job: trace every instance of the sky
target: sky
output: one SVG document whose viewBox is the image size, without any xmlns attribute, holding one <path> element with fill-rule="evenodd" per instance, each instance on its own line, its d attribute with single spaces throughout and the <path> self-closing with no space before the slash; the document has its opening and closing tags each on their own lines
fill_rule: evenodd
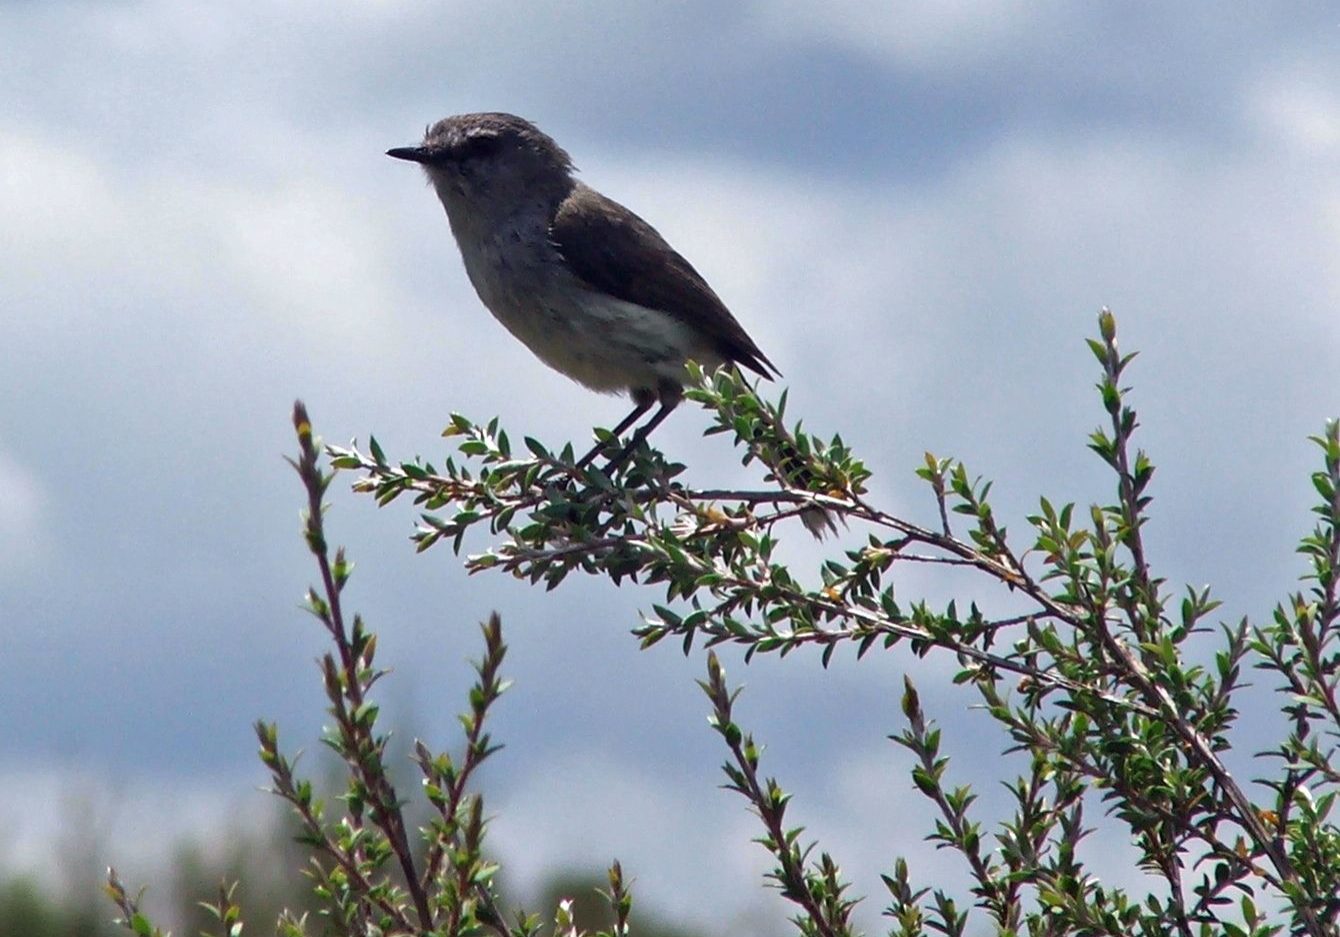
<svg viewBox="0 0 1340 937">
<path fill-rule="evenodd" d="M 250 722 L 275 719 L 289 748 L 312 748 L 322 723 L 318 627 L 297 606 L 314 572 L 297 532 L 301 493 L 282 456 L 292 450 L 289 408 L 301 396 L 328 442 L 377 437 L 389 454 L 441 458 L 449 413 L 500 417 L 513 436 L 582 444 L 627 409 L 547 371 L 485 313 L 467 283 L 441 210 L 415 168 L 382 155 L 449 113 L 504 109 L 532 119 L 571 152 L 586 181 L 645 216 L 699 269 L 785 376 L 791 414 L 824 435 L 839 431 L 874 470 L 873 493 L 889 511 L 929 523 L 935 505 L 913 473 L 928 449 L 995 480 L 996 511 L 1021 537 L 1039 495 L 1085 505 L 1110 499 L 1109 477 L 1083 443 L 1102 417 L 1085 342 L 1103 305 L 1115 310 L 1146 447 L 1157 467 L 1149 547 L 1170 584 L 1212 584 L 1227 620 L 1260 619 L 1298 582 L 1297 538 L 1310 528 L 1311 435 L 1340 412 L 1340 16 L 1331 4 L 1090 4 L 974 2 L 383 3 L 9 2 L 0 6 L 0 695 L 8 715 L 0 732 L 0 868 L 51 870 L 53 833 L 72 797 L 92 797 L 107 832 L 107 862 L 151 865 L 182 830 L 213 831 L 265 805 Z M 557 864 L 624 861 L 649 904 L 695 922 L 777 914 L 780 899 L 755 887 L 766 860 L 744 805 L 716 788 L 723 751 L 706 724 L 702 654 L 638 649 L 629 633 L 660 593 L 573 579 L 550 595 L 500 577 L 467 577 L 445 549 L 414 555 L 410 505 L 378 509 L 337 482 L 327 523 L 358 564 L 348 598 L 380 633 L 388 717 L 440 747 L 453 743 L 481 618 L 499 610 L 512 648 L 494 734 L 508 745 L 483 778 L 503 861 L 522 884 Z M 792 812 L 838 856 L 876 912 L 879 872 L 908 852 L 931 881 L 961 874 L 921 842 L 930 822 L 893 744 L 903 672 L 911 669 L 965 779 L 991 778 L 1007 741 L 946 682 L 953 662 L 891 654 L 821 669 L 815 657 L 726 662 L 745 687 L 739 718 L 768 745 L 766 768 L 797 794 Z M 658 443 L 706 481 L 753 479 L 701 412 L 685 407 L 658 431 Z M 971 595 L 972 584 L 914 571 L 897 584 L 905 598 Z M 795 532 L 786 554 L 811 569 L 821 553 Z"/>
</svg>

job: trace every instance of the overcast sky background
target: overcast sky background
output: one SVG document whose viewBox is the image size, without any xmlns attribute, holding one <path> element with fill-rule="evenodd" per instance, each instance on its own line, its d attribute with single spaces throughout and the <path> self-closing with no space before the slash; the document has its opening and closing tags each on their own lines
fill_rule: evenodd
<svg viewBox="0 0 1340 937">
<path fill-rule="evenodd" d="M 118 865 L 166 858 L 173 831 L 215 828 L 265 804 L 250 722 L 276 718 L 289 748 L 312 748 L 322 720 L 318 629 L 296 606 L 314 572 L 298 535 L 299 486 L 280 456 L 292 450 L 288 407 L 301 395 L 328 442 L 376 434 L 390 454 L 442 456 L 448 413 L 500 417 L 513 435 L 582 443 L 626 410 L 546 370 L 488 316 L 468 287 L 442 211 L 414 168 L 383 156 L 447 113 L 508 109 L 534 120 L 572 153 L 586 180 L 646 217 L 699 268 L 786 376 L 791 413 L 819 432 L 840 431 L 874 468 L 877 497 L 892 511 L 929 522 L 934 503 L 912 473 L 927 448 L 996 480 L 997 509 L 1019 537 L 1038 495 L 1085 504 L 1110 498 L 1107 475 L 1083 442 L 1101 416 L 1086 339 L 1103 304 L 1116 311 L 1146 448 L 1157 465 L 1151 552 L 1172 585 L 1213 583 L 1229 620 L 1265 617 L 1302 569 L 1292 549 L 1309 524 L 1311 435 L 1340 410 L 1340 14 L 1332 4 L 717 3 L 96 3 L 0 2 L 0 704 L 0 866 L 50 870 L 56 817 L 74 790 L 93 791 Z M 329 529 L 359 563 L 349 599 L 380 632 L 389 711 L 405 719 L 404 733 L 453 746 L 479 619 L 499 609 L 513 647 L 494 735 L 508 744 L 485 779 L 504 861 L 523 884 L 556 863 L 624 861 L 649 904 L 702 923 L 779 910 L 779 899 L 755 887 L 766 860 L 743 804 L 715 787 L 723 751 L 705 723 L 701 657 L 666 646 L 640 653 L 627 632 L 660 593 L 572 579 L 550 596 L 497 576 L 468 579 L 446 550 L 413 555 L 409 504 L 379 510 L 336 484 Z M 930 822 L 887 735 L 900 729 L 901 654 L 821 669 L 812 654 L 728 668 L 746 685 L 739 717 L 768 745 L 765 768 L 797 793 L 793 816 L 821 837 L 879 909 L 878 876 L 899 852 L 921 853 Z M 912 663 L 962 779 L 992 777 L 1005 741 L 944 682 L 949 662 Z M 722 437 L 700 438 L 707 417 L 686 406 L 656 437 L 703 480 L 748 480 Z M 963 595 L 964 584 L 925 575 L 899 582 L 902 597 Z M 925 881 L 950 881 L 953 857 L 935 854 L 918 866 Z M 795 531 L 790 555 L 811 566 L 819 554 Z"/>
</svg>

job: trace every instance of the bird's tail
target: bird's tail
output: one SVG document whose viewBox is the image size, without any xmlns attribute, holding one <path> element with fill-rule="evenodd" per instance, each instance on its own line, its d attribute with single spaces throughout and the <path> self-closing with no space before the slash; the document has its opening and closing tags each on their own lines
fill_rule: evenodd
<svg viewBox="0 0 1340 937">
<path fill-rule="evenodd" d="M 835 486 L 826 483 L 823 461 L 809 444 L 807 436 L 801 441 L 778 419 L 767 419 L 766 433 L 758 432 L 750 443 L 751 453 L 767 466 L 770 480 L 776 481 L 785 489 L 798 492 L 827 493 Z M 816 539 L 822 540 L 830 533 L 837 533 L 836 513 L 816 502 L 803 508 L 799 515 L 801 522 Z"/>
</svg>

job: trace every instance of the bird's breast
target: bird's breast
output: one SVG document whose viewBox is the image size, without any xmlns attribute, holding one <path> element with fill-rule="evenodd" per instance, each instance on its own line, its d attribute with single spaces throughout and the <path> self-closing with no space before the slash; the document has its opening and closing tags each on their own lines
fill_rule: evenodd
<svg viewBox="0 0 1340 937">
<path fill-rule="evenodd" d="M 596 391 L 615 392 L 683 383 L 685 361 L 690 357 L 709 367 L 722 363 L 720 357 L 697 333 L 680 320 L 664 312 L 637 305 L 597 291 L 574 275 L 548 240 L 547 233 L 518 225 L 497 226 L 491 232 L 466 239 L 457 234 L 467 275 L 484 305 L 507 329 L 547 365 Z"/>
</svg>

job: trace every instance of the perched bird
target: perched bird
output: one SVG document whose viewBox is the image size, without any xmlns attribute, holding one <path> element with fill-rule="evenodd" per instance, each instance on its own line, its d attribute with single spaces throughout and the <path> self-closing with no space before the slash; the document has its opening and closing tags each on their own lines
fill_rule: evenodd
<svg viewBox="0 0 1340 937">
<path fill-rule="evenodd" d="M 732 363 L 771 380 L 780 373 L 695 269 L 638 215 L 578 180 L 569 154 L 531 122 L 505 112 L 450 116 L 428 127 L 421 144 L 387 150 L 388 156 L 420 164 L 444 207 L 469 278 L 485 307 L 544 363 L 597 392 L 630 394 L 635 409 L 612 431 L 617 438 L 659 402 L 659 409 L 641 426 L 618 460 L 665 419 L 682 400 L 688 358 L 709 369 Z"/>
</svg>

